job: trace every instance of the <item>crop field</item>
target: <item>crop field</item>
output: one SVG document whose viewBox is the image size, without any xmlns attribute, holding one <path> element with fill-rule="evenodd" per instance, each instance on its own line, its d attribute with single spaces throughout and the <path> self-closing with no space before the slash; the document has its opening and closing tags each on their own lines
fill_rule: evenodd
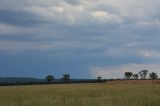
<svg viewBox="0 0 160 106">
<path fill-rule="evenodd" d="M 0 87 L 0 106 L 160 106 L 160 85 L 155 83 L 154 87 L 152 84 L 111 84 L 103 83 L 101 84 L 73 84 L 53 85 L 42 85 L 22 86 L 12 86 Z"/>
</svg>

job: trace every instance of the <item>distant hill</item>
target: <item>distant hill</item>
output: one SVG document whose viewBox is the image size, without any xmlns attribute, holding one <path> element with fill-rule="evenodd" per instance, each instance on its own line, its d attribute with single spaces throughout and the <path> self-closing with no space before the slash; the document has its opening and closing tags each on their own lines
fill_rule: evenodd
<svg viewBox="0 0 160 106">
<path fill-rule="evenodd" d="M 46 79 L 39 79 L 35 78 L 21 77 L 0 77 L 0 83 L 5 82 L 11 83 L 16 82 L 46 82 Z M 74 82 L 81 82 L 90 81 L 88 82 L 93 81 L 94 81 L 97 79 L 72 79 L 69 81 Z M 62 80 L 60 79 L 54 79 L 54 82 L 62 82 Z"/>
<path fill-rule="evenodd" d="M 42 84 L 48 84 L 48 81 L 45 79 L 30 78 L 20 77 L 0 77 L 0 86 L 4 86 L 17 85 L 27 85 Z M 107 80 L 103 80 L 99 81 L 96 79 L 71 79 L 67 81 L 65 81 L 61 79 L 54 79 L 52 82 L 52 84 L 57 84 L 72 83 L 95 83 L 100 82 L 104 82 Z"/>
<path fill-rule="evenodd" d="M 10 83 L 19 82 L 44 82 L 47 80 L 43 79 L 30 78 L 20 77 L 0 77 L 0 83 L 6 82 Z"/>
</svg>

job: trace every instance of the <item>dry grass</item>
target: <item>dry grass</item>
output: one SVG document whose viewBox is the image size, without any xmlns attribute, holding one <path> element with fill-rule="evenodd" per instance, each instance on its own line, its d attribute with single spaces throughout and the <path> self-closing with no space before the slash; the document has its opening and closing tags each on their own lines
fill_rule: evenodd
<svg viewBox="0 0 160 106">
<path fill-rule="evenodd" d="M 4 87 L 0 87 L 0 106 L 160 106 L 160 85 L 155 85 L 154 87 L 150 84 L 98 84 L 69 84 L 65 85 L 52 85 L 20 86 Z"/>
<path fill-rule="evenodd" d="M 151 80 L 115 80 L 111 81 L 107 81 L 106 83 L 109 84 L 133 84 L 131 85 L 136 84 L 151 84 L 152 86 L 153 82 L 155 84 L 160 84 L 160 80 L 153 80 L 155 81 Z"/>
</svg>

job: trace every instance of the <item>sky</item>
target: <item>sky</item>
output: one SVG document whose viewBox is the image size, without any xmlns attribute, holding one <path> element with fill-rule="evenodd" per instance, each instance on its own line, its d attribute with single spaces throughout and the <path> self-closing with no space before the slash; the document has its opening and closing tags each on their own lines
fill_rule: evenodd
<svg viewBox="0 0 160 106">
<path fill-rule="evenodd" d="M 8 77 L 12 76 L 17 77 L 30 77 L 43 78 L 50 74 L 54 75 L 56 78 L 60 78 L 64 74 L 70 74 L 72 78 L 96 78 L 101 75 L 104 78 L 124 78 L 124 72 L 130 71 L 136 73 L 146 68 L 150 72 L 157 72 L 160 76 L 160 1 L 158 0 L 1 0 L 0 3 L 0 77 Z"/>
</svg>

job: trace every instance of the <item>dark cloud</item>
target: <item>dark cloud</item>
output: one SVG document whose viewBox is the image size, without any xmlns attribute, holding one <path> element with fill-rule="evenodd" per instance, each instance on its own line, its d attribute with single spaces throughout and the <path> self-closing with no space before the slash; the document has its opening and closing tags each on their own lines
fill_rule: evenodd
<svg viewBox="0 0 160 106">
<path fill-rule="evenodd" d="M 77 77 L 90 76 L 89 69 L 95 66 L 105 67 L 106 66 L 114 67 L 126 64 L 150 64 L 159 63 L 158 59 L 160 55 L 159 45 L 160 36 L 159 38 L 160 26 L 159 13 L 156 11 L 160 8 L 156 0 L 148 1 L 142 0 L 140 3 L 136 0 L 127 1 L 127 0 L 108 1 L 102 0 L 103 1 L 77 0 L 62 0 L 58 1 L 46 0 L 23 0 L 25 1 L 18 0 L 14 1 L 6 0 L 4 1 L 0 1 L 0 52 L 1 56 L 5 55 L 13 57 L 14 62 L 18 62 L 13 67 L 9 60 L 1 59 L 5 61 L 3 69 L 9 72 L 10 68 L 5 67 L 9 64 L 14 70 L 22 70 L 24 65 L 26 69 L 24 72 L 27 72 L 27 68 L 30 64 L 31 66 L 30 70 L 39 70 L 38 65 L 43 66 L 43 70 L 47 69 L 46 73 L 41 71 L 42 74 L 51 72 L 50 69 L 57 70 L 55 74 L 66 73 L 68 72 Z M 18 68 L 19 61 L 22 61 L 21 68 Z M 25 58 L 28 61 L 29 65 L 25 66 L 26 63 Z M 37 59 L 42 56 L 44 58 Z M 86 71 L 87 75 L 80 73 L 85 73 Z M 52 68 L 52 64 L 54 64 Z"/>
<path fill-rule="evenodd" d="M 19 11 L 5 10 L 0 10 L 1 15 L 0 16 L 0 22 L 1 22 L 14 25 L 19 26 L 17 25 L 22 26 L 31 26 L 37 24 L 41 24 L 45 22 L 43 21 L 38 20 L 37 21 L 36 16 L 33 16 L 35 15 L 25 11 Z"/>
<path fill-rule="evenodd" d="M 78 5 L 82 3 L 82 1 L 80 0 L 65 0 L 63 1 L 72 5 Z"/>
</svg>

